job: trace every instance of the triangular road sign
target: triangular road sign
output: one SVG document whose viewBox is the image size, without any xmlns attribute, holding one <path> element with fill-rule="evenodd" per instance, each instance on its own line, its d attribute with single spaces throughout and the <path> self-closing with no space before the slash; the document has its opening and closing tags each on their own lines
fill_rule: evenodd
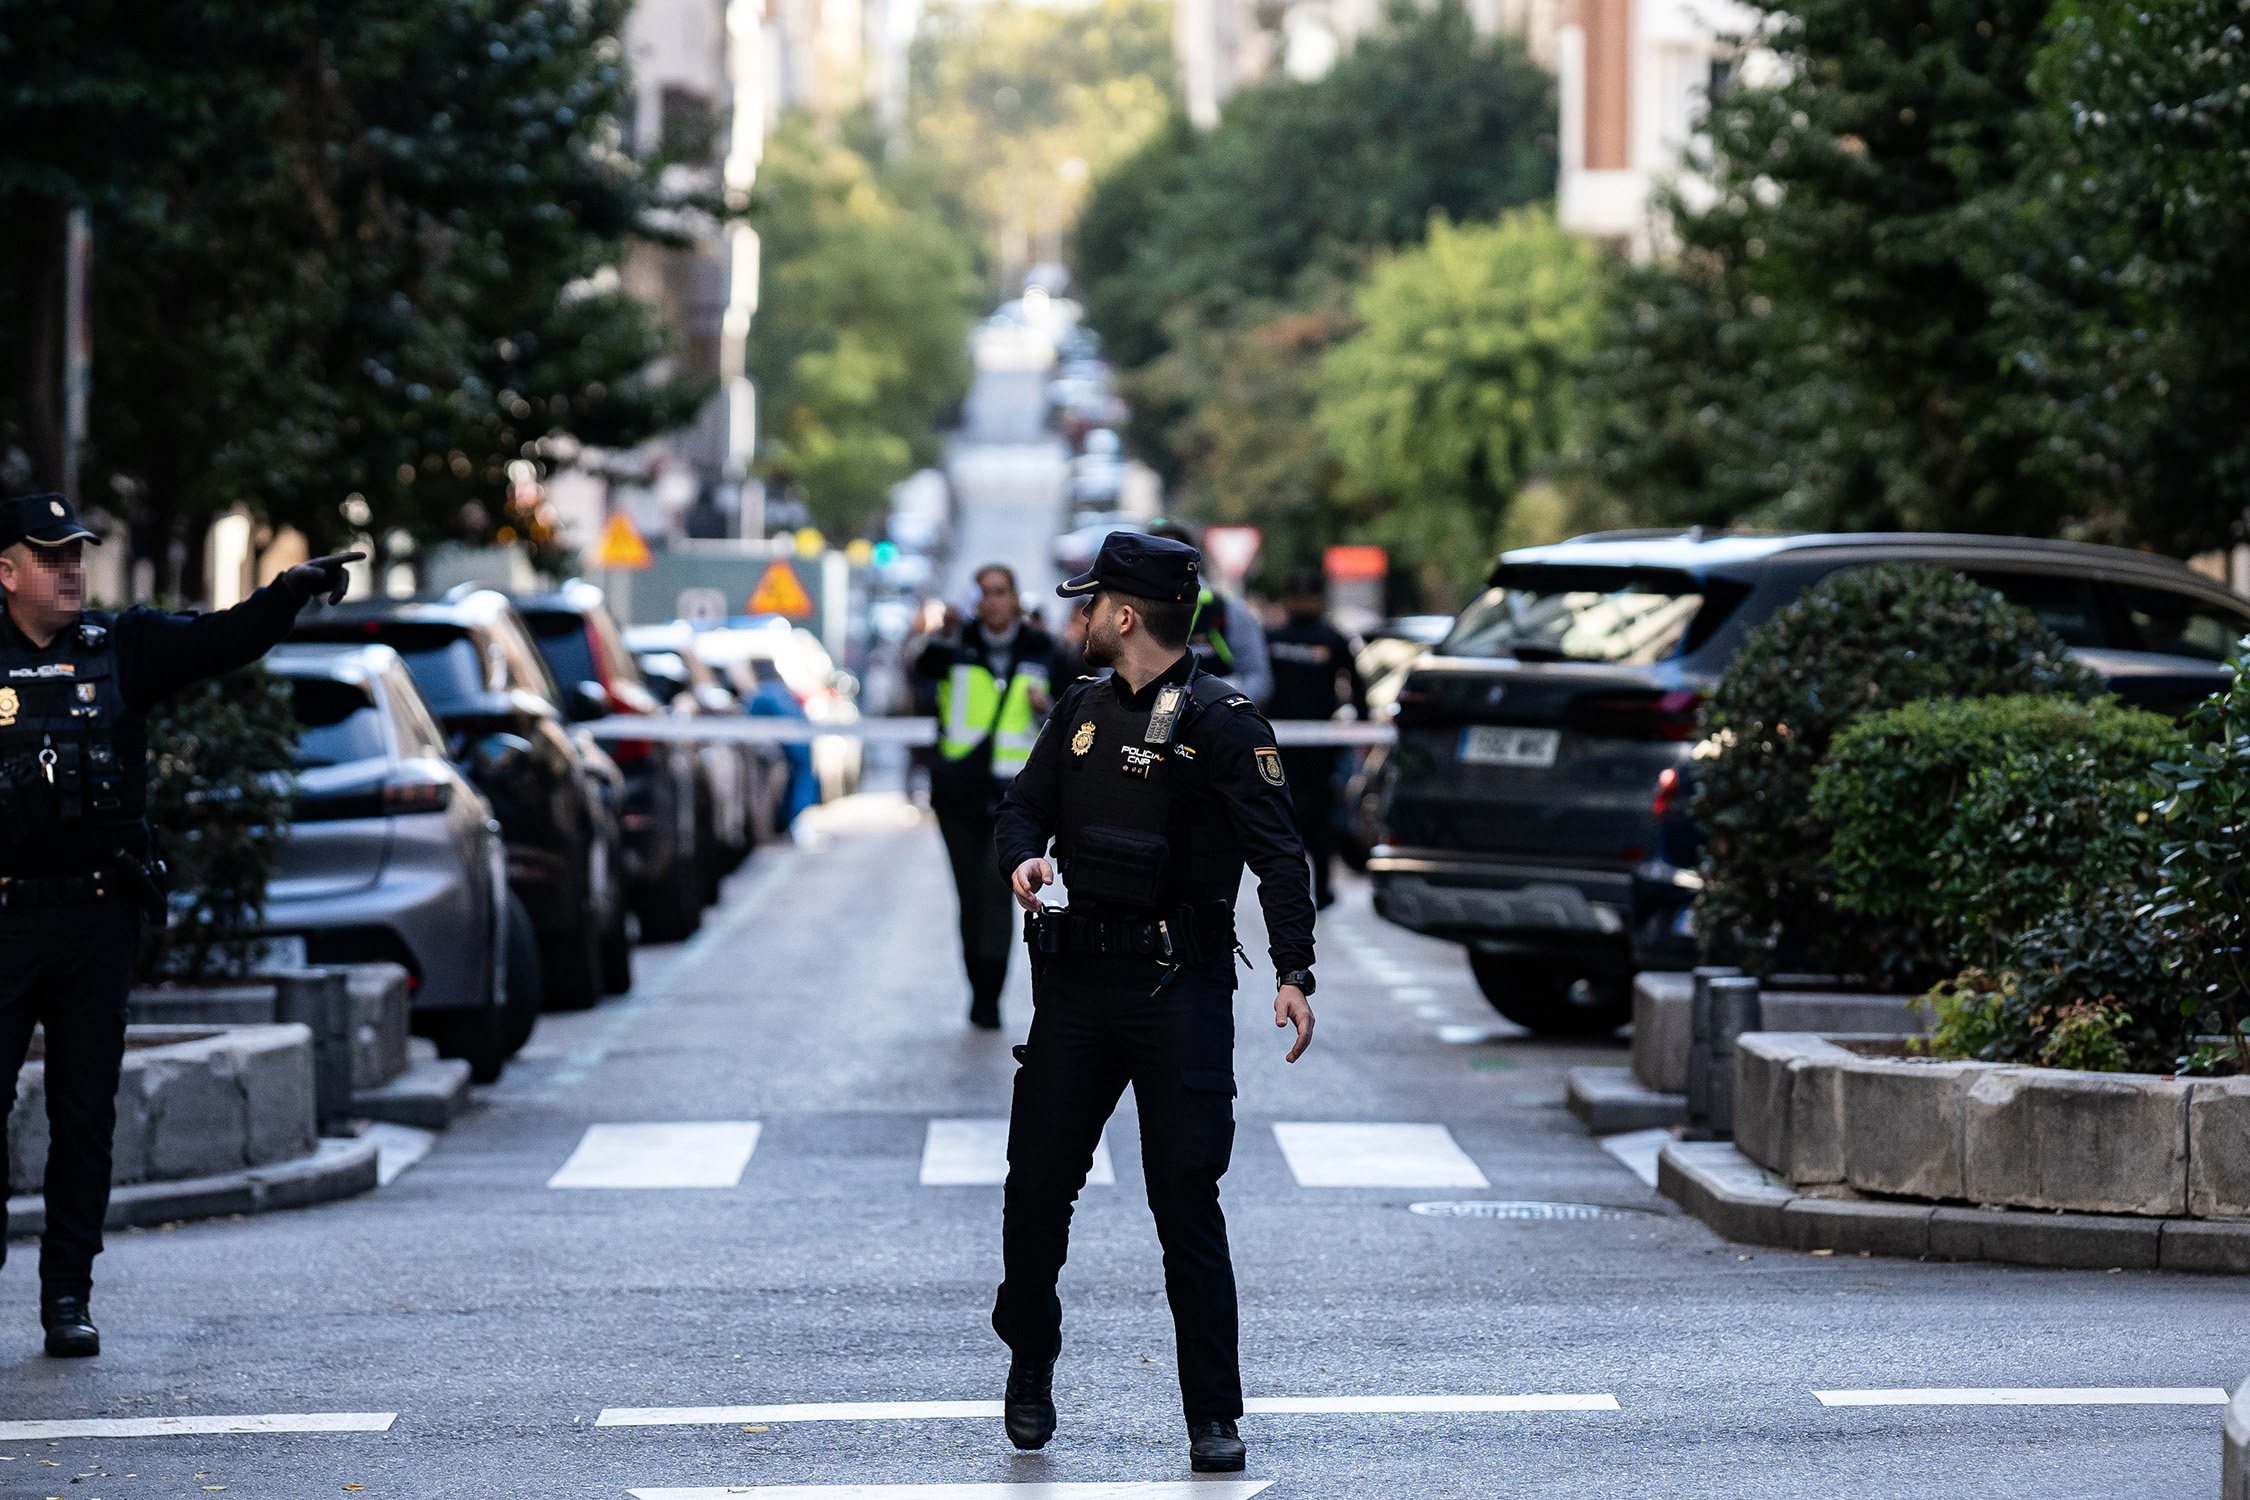
<svg viewBox="0 0 2250 1500">
<path fill-rule="evenodd" d="M 793 568 L 784 560 L 774 559 L 768 566 L 750 597 L 746 611 L 752 615 L 775 614 L 792 619 L 808 619 L 814 612 L 813 603 Z"/>
<path fill-rule="evenodd" d="M 648 547 L 625 511 L 619 511 L 612 514 L 605 526 L 596 550 L 596 562 L 602 568 L 630 571 L 645 570 L 652 565 L 652 557 Z"/>
</svg>

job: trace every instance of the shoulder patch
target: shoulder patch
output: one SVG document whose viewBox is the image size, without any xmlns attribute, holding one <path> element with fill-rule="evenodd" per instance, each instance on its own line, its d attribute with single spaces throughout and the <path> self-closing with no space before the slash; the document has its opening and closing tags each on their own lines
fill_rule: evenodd
<svg viewBox="0 0 2250 1500">
<path fill-rule="evenodd" d="M 1263 778 L 1277 788 L 1286 785 L 1280 754 L 1277 747 L 1263 746 L 1255 749 L 1253 753 L 1258 768 Z"/>
<path fill-rule="evenodd" d="M 1238 693 L 1223 700 L 1222 706 L 1237 709 L 1254 707 L 1252 699 L 1246 695 Z"/>
</svg>

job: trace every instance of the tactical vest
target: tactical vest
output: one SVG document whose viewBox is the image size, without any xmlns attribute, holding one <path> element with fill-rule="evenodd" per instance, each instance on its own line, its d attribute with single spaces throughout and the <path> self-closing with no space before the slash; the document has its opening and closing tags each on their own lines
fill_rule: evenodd
<svg viewBox="0 0 2250 1500">
<path fill-rule="evenodd" d="M 0 645 L 0 845 L 30 851 L 66 840 L 78 842 L 115 827 L 121 849 L 138 833 L 143 809 L 131 806 L 116 731 L 125 711 L 112 630 L 89 618 L 58 638 L 59 650 L 33 654 L 12 638 Z"/>
<path fill-rule="evenodd" d="M 1063 736 L 1055 850 L 1074 910 L 1084 906 L 1128 912 L 1154 912 L 1216 898 L 1232 899 L 1239 885 L 1245 855 L 1226 812 L 1205 789 L 1206 778 L 1188 775 L 1197 751 L 1193 731 L 1217 706 L 1240 696 L 1232 686 L 1197 669 L 1183 682 L 1160 686 L 1147 707 L 1131 708 L 1106 680 L 1074 695 L 1066 713 L 1059 708 L 1046 732 Z"/>
</svg>

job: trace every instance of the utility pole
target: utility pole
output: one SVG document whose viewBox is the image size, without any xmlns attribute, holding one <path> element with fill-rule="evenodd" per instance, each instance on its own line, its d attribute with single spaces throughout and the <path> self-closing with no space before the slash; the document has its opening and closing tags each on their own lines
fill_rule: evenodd
<svg viewBox="0 0 2250 1500">
<path fill-rule="evenodd" d="M 29 361 L 26 423 L 33 484 L 61 491 L 77 502 L 80 459 L 87 432 L 87 399 L 90 386 L 90 227 L 85 211 L 54 203 L 33 214 L 29 286 L 32 319 L 25 353 Z"/>
</svg>

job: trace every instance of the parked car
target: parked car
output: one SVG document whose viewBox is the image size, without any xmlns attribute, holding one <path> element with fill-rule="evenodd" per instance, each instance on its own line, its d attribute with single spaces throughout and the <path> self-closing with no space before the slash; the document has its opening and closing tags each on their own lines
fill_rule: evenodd
<svg viewBox="0 0 2250 1500">
<path fill-rule="evenodd" d="M 694 933 L 713 891 L 699 846 L 698 755 L 692 743 L 658 740 L 611 740 L 604 747 L 625 776 L 625 803 L 622 818 L 630 884 L 643 939 L 675 942 Z M 578 719 L 600 704 L 604 715 L 651 716 L 666 710 L 645 682 L 597 588 L 576 579 L 547 594 L 517 596 L 513 602 Z"/>
<path fill-rule="evenodd" d="M 857 724 L 860 684 L 852 674 L 841 670 L 815 635 L 782 619 L 760 621 L 748 620 L 698 634 L 698 648 L 709 663 L 726 674 L 732 687 L 746 702 L 756 696 L 761 684 L 782 683 L 814 724 Z M 862 744 L 855 736 L 833 735 L 816 737 L 809 756 L 818 782 L 820 801 L 834 800 L 857 790 L 863 767 Z"/>
<path fill-rule="evenodd" d="M 1378 913 L 1402 926 L 1464 943 L 1480 988 L 1501 1014 L 1534 1030 L 1564 1034 L 1604 1033 L 1628 1018 L 1630 973 L 1638 968 L 1684 968 L 1695 960 L 1690 917 L 1700 850 L 1687 799 L 1700 702 L 1753 628 L 1829 573 L 1881 563 L 1921 563 L 1955 569 L 2029 608 L 2125 701 L 2176 716 L 2226 682 L 2225 656 L 2250 626 L 2250 602 L 2176 562 L 2132 551 L 2063 542 L 1942 534 L 1754 535 L 1665 532 L 1603 534 L 1502 555 L 1484 592 L 1406 676 L 1394 703 L 1399 742 L 1388 764 L 1380 842 L 1368 859 Z"/>
<path fill-rule="evenodd" d="M 774 837 L 778 807 L 786 793 L 787 765 L 778 747 L 738 741 L 715 741 L 698 746 L 706 848 L 712 853 L 715 877 L 736 868 L 757 845 Z M 668 624 L 630 627 L 624 638 L 651 689 L 676 715 L 723 720 L 744 716 L 743 701 L 701 655 L 693 628 L 681 621 Z"/>
<path fill-rule="evenodd" d="M 267 657 L 267 668 L 288 683 L 299 727 L 293 819 L 269 880 L 264 918 L 268 960 L 285 965 L 395 961 L 407 970 L 414 1028 L 434 1041 L 441 1055 L 467 1060 L 476 1081 L 492 1082 L 533 1031 L 541 1006 L 539 952 L 529 913 L 507 887 L 507 859 L 499 824 L 486 800 L 451 762 L 445 738 L 395 651 L 384 645 L 288 645 Z"/>
<path fill-rule="evenodd" d="M 300 617 L 293 639 L 387 645 L 396 650 L 431 711 L 437 715 L 451 759 L 487 798 L 503 830 L 509 888 L 520 897 L 538 936 L 545 1005 L 551 1009 L 583 1008 L 631 986 L 631 966 L 619 822 L 622 778 L 607 756 L 570 732 L 556 684 L 508 600 L 497 592 L 476 589 L 439 602 L 360 601 Z"/>
</svg>

